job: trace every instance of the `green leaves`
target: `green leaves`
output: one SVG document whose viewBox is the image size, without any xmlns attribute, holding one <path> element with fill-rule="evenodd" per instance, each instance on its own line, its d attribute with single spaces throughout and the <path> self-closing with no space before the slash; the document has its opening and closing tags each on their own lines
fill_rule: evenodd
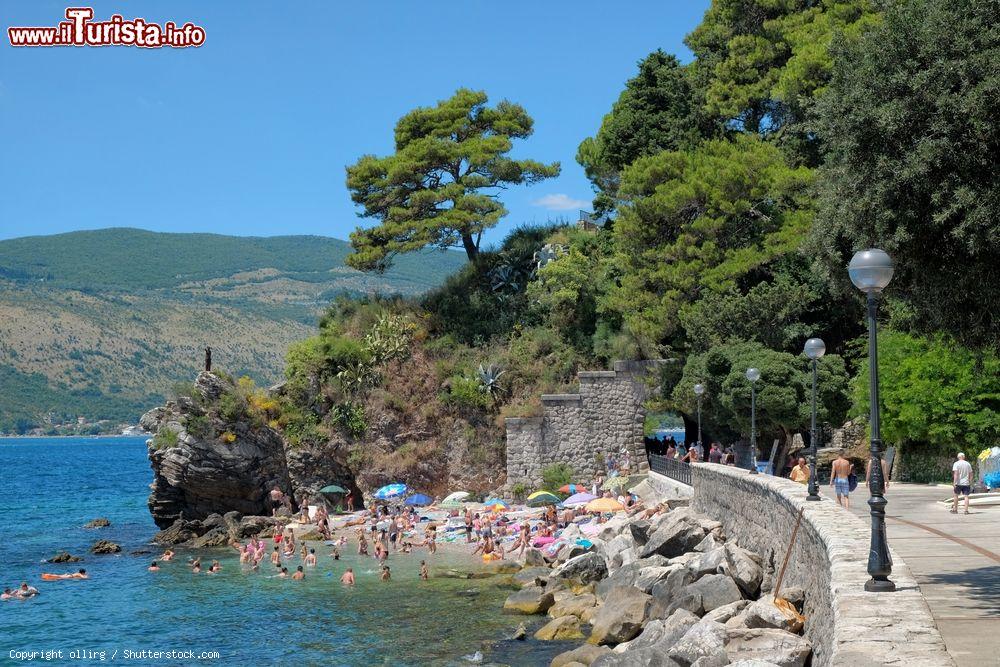
<svg viewBox="0 0 1000 667">
<path fill-rule="evenodd" d="M 386 270 L 395 255 L 414 251 L 427 246 L 446 247 L 462 245 L 470 260 L 477 257 L 481 232 L 497 224 L 507 211 L 497 198 L 499 190 L 510 185 L 535 183 L 559 174 L 559 163 L 546 164 L 532 160 L 513 160 L 506 155 L 512 148 L 512 139 L 531 136 L 533 121 L 522 106 L 504 100 L 490 109 L 485 92 L 459 89 L 454 96 L 431 107 L 418 108 L 401 117 L 395 129 L 396 153 L 383 158 L 366 155 L 347 168 L 347 185 L 353 201 L 362 208 L 361 216 L 379 219 L 378 226 L 357 229 L 350 237 L 354 252 L 346 258 L 349 265 L 362 270 Z"/>
</svg>

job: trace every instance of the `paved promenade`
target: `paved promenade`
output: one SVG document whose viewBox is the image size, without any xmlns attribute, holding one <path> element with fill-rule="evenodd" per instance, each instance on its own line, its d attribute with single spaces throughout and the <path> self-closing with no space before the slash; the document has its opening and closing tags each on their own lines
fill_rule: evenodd
<svg viewBox="0 0 1000 667">
<path fill-rule="evenodd" d="M 950 494 L 950 487 L 902 484 L 893 484 L 887 493 L 887 529 L 890 546 L 906 563 L 919 584 L 949 651 L 959 667 L 1000 667 L 1000 506 L 970 508 L 970 515 L 950 514 L 947 507 L 936 502 Z M 864 518 L 868 515 L 867 490 L 862 484 L 852 496 L 852 512 Z M 822 488 L 823 496 L 832 497 L 829 486 Z"/>
</svg>

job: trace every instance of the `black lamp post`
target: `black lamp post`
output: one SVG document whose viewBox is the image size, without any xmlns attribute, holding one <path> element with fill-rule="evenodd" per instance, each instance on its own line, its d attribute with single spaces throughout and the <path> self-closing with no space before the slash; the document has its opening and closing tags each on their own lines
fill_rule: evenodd
<svg viewBox="0 0 1000 667">
<path fill-rule="evenodd" d="M 888 546 L 885 525 L 885 510 L 887 502 L 884 496 L 884 473 L 882 463 L 882 444 L 880 434 L 880 414 L 877 348 L 877 314 L 878 296 L 890 282 L 894 271 L 891 259 L 884 251 L 877 249 L 868 249 L 856 253 L 851 260 L 848 269 L 849 275 L 854 285 L 866 294 L 869 337 L 869 378 L 871 437 L 869 469 L 869 503 L 871 518 L 871 538 L 868 571 L 872 578 L 865 584 L 865 590 L 871 592 L 890 592 L 895 590 L 895 584 L 888 578 L 892 570 L 892 561 Z"/>
<path fill-rule="evenodd" d="M 824 355 L 826 350 L 824 340 L 817 338 L 810 338 L 804 344 L 804 354 L 811 360 L 812 370 L 812 397 L 810 443 L 810 475 L 808 485 L 808 501 L 821 501 L 818 491 L 818 484 L 816 468 L 818 441 L 816 420 L 817 416 L 817 367 L 818 359 Z"/>
<path fill-rule="evenodd" d="M 751 474 L 757 474 L 757 455 L 756 432 L 755 384 L 760 378 L 760 371 L 755 368 L 749 368 L 746 372 L 746 376 L 751 384 L 751 430 L 750 434 L 751 442 L 752 462 Z"/>
<path fill-rule="evenodd" d="M 693 389 L 697 399 L 697 418 L 698 422 L 697 441 L 700 445 L 702 441 L 701 411 L 702 403 L 702 397 L 705 392 L 705 386 L 699 383 L 694 385 Z"/>
</svg>

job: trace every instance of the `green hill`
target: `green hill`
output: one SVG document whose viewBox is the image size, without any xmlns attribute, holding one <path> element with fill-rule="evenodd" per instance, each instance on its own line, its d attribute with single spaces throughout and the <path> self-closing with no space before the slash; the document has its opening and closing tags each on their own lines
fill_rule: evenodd
<svg viewBox="0 0 1000 667">
<path fill-rule="evenodd" d="M 0 241 L 0 432 L 21 431 L 84 418 L 134 422 L 143 409 L 161 402 L 165 389 L 199 369 L 204 346 L 212 346 L 217 365 L 238 374 L 247 373 L 263 384 L 280 379 L 286 346 L 313 333 L 318 313 L 338 294 L 418 294 L 438 284 L 466 261 L 461 253 L 428 251 L 403 257 L 385 274 L 364 274 L 347 267 L 343 261 L 351 247 L 344 241 L 318 236 L 236 237 L 208 234 L 166 234 L 133 229 L 107 229 Z"/>
</svg>

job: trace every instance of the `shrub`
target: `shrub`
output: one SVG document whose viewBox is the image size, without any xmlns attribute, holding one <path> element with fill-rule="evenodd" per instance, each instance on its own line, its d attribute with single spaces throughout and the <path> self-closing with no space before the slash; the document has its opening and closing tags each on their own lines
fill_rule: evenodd
<svg viewBox="0 0 1000 667">
<path fill-rule="evenodd" d="M 479 411 L 486 411 L 490 406 L 491 400 L 488 394 L 483 391 L 478 379 L 461 376 L 451 376 L 450 381 L 450 390 L 441 397 L 444 403 L 461 409 Z"/>
<path fill-rule="evenodd" d="M 224 431 L 220 436 L 221 441 L 227 444 L 231 444 L 236 441 L 237 437 L 233 432 L 229 431 Z"/>
<path fill-rule="evenodd" d="M 559 463 L 548 466 L 542 470 L 542 489 L 557 493 L 559 488 L 567 484 L 573 483 L 574 471 L 572 467 L 564 463 Z"/>
<path fill-rule="evenodd" d="M 184 418 L 184 427 L 187 432 L 198 439 L 204 439 L 212 437 L 214 435 L 210 420 L 205 415 L 189 414 Z"/>
<path fill-rule="evenodd" d="M 515 499 L 519 500 L 523 499 L 526 495 L 528 491 L 528 487 L 522 482 L 518 482 L 512 486 L 512 493 Z"/>
<path fill-rule="evenodd" d="M 178 433 L 166 427 L 159 429 L 152 439 L 152 444 L 155 450 L 160 450 L 170 448 L 176 446 L 178 443 Z"/>
<path fill-rule="evenodd" d="M 367 424 L 366 417 L 363 406 L 351 403 L 343 403 L 335 406 L 331 412 L 331 420 L 346 433 L 355 438 L 359 438 L 364 435 L 367 428 Z"/>
</svg>

